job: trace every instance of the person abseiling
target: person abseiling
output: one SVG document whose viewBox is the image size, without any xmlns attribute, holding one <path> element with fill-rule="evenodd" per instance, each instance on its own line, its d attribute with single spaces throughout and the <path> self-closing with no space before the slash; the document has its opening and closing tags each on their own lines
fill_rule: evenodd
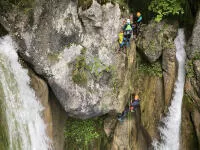
<svg viewBox="0 0 200 150">
<path fill-rule="evenodd" d="M 127 19 L 127 23 L 125 24 L 123 28 L 124 32 L 124 36 L 126 39 L 126 46 L 129 46 L 130 44 L 130 40 L 132 32 L 132 28 L 131 24 L 130 19 Z"/>
<path fill-rule="evenodd" d="M 137 107 L 140 106 L 140 100 L 138 95 L 136 94 L 134 98 L 134 101 L 131 102 L 130 111 L 133 112 L 134 112 Z"/>
<path fill-rule="evenodd" d="M 139 96 L 134 94 L 131 94 L 130 99 L 129 103 L 128 101 L 129 105 L 129 107 L 127 104 L 123 112 L 118 116 L 118 120 L 121 121 L 123 121 L 127 115 L 129 111 L 132 112 L 136 112 L 134 111 L 135 109 L 135 108 L 139 106 L 138 103 L 140 100 L 139 101 Z M 134 101 L 133 99 L 134 96 Z"/>
</svg>

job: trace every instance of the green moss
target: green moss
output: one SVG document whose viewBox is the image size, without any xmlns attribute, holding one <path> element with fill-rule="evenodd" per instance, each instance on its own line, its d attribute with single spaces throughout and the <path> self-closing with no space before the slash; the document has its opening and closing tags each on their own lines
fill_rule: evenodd
<svg viewBox="0 0 200 150">
<path fill-rule="evenodd" d="M 81 7 L 83 9 L 81 10 L 86 10 L 87 9 L 92 5 L 93 1 L 94 0 L 78 0 L 78 7 Z"/>
<path fill-rule="evenodd" d="M 183 105 L 185 106 L 188 111 L 194 110 L 192 109 L 193 105 L 192 107 L 193 103 L 189 95 L 185 94 L 184 93 L 183 100 Z"/>
<path fill-rule="evenodd" d="M 194 76 L 194 71 L 193 64 L 193 60 L 189 60 L 186 65 L 186 76 L 189 78 L 193 78 Z"/>
<path fill-rule="evenodd" d="M 118 3 L 121 10 L 127 10 L 128 9 L 128 5 L 126 0 L 97 0 L 98 3 L 102 5 L 106 5 L 104 4 L 111 2 L 114 6 L 114 4 Z M 85 10 L 89 8 L 90 8 L 93 2 L 93 0 L 78 0 L 78 7 L 80 7 L 83 9 L 81 10 Z"/>
<path fill-rule="evenodd" d="M 149 46 L 149 50 L 152 52 L 156 50 L 157 50 L 156 41 L 157 40 L 152 40 L 151 42 L 150 40 Z"/>
<path fill-rule="evenodd" d="M 72 79 L 74 82 L 75 83 L 81 85 L 86 85 L 87 83 L 87 79 L 88 81 L 87 77 L 87 73 L 86 70 L 87 66 L 86 62 L 85 57 L 84 55 L 81 55 L 77 57 L 76 60 L 74 69 L 72 75 Z"/>
<path fill-rule="evenodd" d="M 199 52 L 195 52 L 197 53 L 193 54 L 193 57 L 191 59 L 187 61 L 186 68 L 186 76 L 189 78 L 194 78 L 195 77 L 194 64 L 193 64 L 195 60 L 200 60 L 200 53 Z"/>
<path fill-rule="evenodd" d="M 102 5 L 107 4 L 105 3 L 112 2 L 110 3 L 115 4 L 116 0 L 97 0 L 98 3 Z"/>
<path fill-rule="evenodd" d="M 70 145 L 74 145 L 74 147 L 79 148 L 86 146 L 93 141 L 99 138 L 104 135 L 101 130 L 103 126 L 103 120 L 101 119 L 91 119 L 85 120 L 73 119 L 71 118 L 67 120 L 64 133 L 65 139 L 69 146 Z"/>
<path fill-rule="evenodd" d="M 150 75 L 151 76 L 155 76 L 162 77 L 162 67 L 160 62 L 158 62 L 151 64 L 147 63 L 143 63 L 139 64 L 139 66 L 138 70 L 140 73 L 144 73 Z"/>
<path fill-rule="evenodd" d="M 4 36 L 4 35 L 8 34 L 8 33 L 4 27 L 0 24 L 0 36 Z"/>
<path fill-rule="evenodd" d="M 11 10 L 13 8 L 18 8 L 19 10 L 23 10 L 25 14 L 26 12 L 26 14 L 28 13 L 32 10 L 35 3 L 35 1 L 33 0 L 1 0 L 0 3 L 0 5 L 1 11 L 5 12 Z"/>
<path fill-rule="evenodd" d="M 89 73 L 93 79 L 97 81 L 99 81 L 103 76 L 105 72 L 110 73 L 111 77 L 112 77 L 113 81 L 117 81 L 114 78 L 114 72 L 115 72 L 112 66 L 105 65 L 99 58 L 95 57 L 90 61 L 91 62 L 86 63 L 86 48 L 83 48 L 81 51 L 81 55 L 77 57 L 74 64 L 74 68 L 72 74 L 72 79 L 76 84 L 83 85 L 83 86 L 87 84 L 88 78 Z M 116 85 L 116 82 L 114 82 L 112 83 Z"/>
<path fill-rule="evenodd" d="M 98 80 L 103 76 L 103 72 L 105 71 L 109 72 L 110 70 L 109 71 L 109 66 L 107 66 L 104 64 L 102 62 L 99 58 L 95 57 L 92 62 L 90 62 L 87 69 L 94 75 L 97 80 Z"/>
<path fill-rule="evenodd" d="M 60 53 L 58 52 L 54 53 L 48 53 L 47 58 L 51 63 L 55 63 L 59 61 L 59 57 Z"/>
</svg>

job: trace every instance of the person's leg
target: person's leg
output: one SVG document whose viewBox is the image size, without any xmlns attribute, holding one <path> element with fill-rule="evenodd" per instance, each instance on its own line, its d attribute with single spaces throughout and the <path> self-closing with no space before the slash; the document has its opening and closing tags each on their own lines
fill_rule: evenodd
<svg viewBox="0 0 200 150">
<path fill-rule="evenodd" d="M 129 111 L 129 108 L 127 106 L 124 111 L 123 111 L 121 115 L 118 116 L 118 120 L 121 121 L 125 120 L 124 119 L 127 115 Z"/>
</svg>

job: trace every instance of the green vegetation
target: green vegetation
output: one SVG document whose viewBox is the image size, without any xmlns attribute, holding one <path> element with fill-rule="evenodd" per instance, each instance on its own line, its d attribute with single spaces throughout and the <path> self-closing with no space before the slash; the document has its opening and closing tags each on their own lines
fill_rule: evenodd
<svg viewBox="0 0 200 150">
<path fill-rule="evenodd" d="M 103 120 L 101 119 L 92 119 L 84 120 L 72 119 L 68 119 L 66 123 L 64 134 L 66 141 L 67 142 L 71 142 L 69 143 L 78 146 L 79 148 L 87 145 L 96 139 L 101 138 L 101 136 L 103 136 L 102 128 L 103 124 Z"/>
<path fill-rule="evenodd" d="M 171 15 L 176 15 L 183 14 L 184 12 L 184 10 L 182 6 L 184 4 L 184 0 L 152 0 L 149 6 L 149 10 L 157 14 L 157 17 L 156 15 L 155 21 L 159 22 L 160 21 L 165 17 Z"/>
<path fill-rule="evenodd" d="M 126 0 L 97 0 L 98 3 L 102 5 L 107 4 L 105 3 L 112 2 L 110 3 L 114 4 L 118 3 L 121 9 L 123 10 L 128 9 L 128 3 L 127 5 Z M 86 9 L 90 8 L 91 4 L 92 6 L 93 0 L 78 0 L 78 7 L 82 7 L 82 10 L 86 10 Z"/>
<path fill-rule="evenodd" d="M 152 64 L 144 63 L 139 64 L 139 68 L 138 69 L 140 73 L 144 73 L 150 75 L 151 76 L 155 76 L 162 77 L 162 67 L 160 63 L 161 62 L 157 62 Z"/>
<path fill-rule="evenodd" d="M 86 85 L 87 83 L 87 79 L 88 81 L 87 77 L 87 73 L 86 70 L 88 66 L 87 67 L 85 55 L 82 53 L 81 55 L 76 58 L 75 66 L 72 74 L 72 79 L 74 82 L 75 83 L 81 85 Z"/>
<path fill-rule="evenodd" d="M 99 78 L 102 77 L 102 76 L 104 72 L 104 71 L 109 72 L 113 71 L 112 70 L 112 67 L 106 65 L 102 63 L 100 59 L 96 57 L 95 57 L 92 62 L 90 62 L 87 69 L 97 78 L 97 80 L 101 79 Z"/>
<path fill-rule="evenodd" d="M 186 76 L 189 78 L 194 78 L 195 77 L 195 73 L 193 63 L 195 60 L 200 60 L 200 53 L 198 52 L 197 52 L 193 55 L 192 59 L 188 60 L 186 66 Z"/>
<path fill-rule="evenodd" d="M 113 4 L 117 4 L 115 3 L 119 4 L 119 5 L 122 10 L 127 9 L 128 9 L 128 5 L 126 0 L 97 0 L 97 2 L 102 5 L 103 5 L 109 2 Z"/>
<path fill-rule="evenodd" d="M 78 0 L 78 7 L 81 7 L 83 9 L 81 10 L 85 10 L 89 8 L 90 8 L 91 4 L 92 6 L 93 0 Z"/>
<path fill-rule="evenodd" d="M 186 68 L 186 76 L 189 78 L 193 78 L 194 76 L 194 71 L 193 64 L 193 60 L 189 60 L 187 63 Z"/>
<path fill-rule="evenodd" d="M 52 53 L 48 53 L 47 57 L 50 62 L 53 63 L 58 62 L 59 61 L 59 57 L 60 53 L 59 52 L 56 52 Z"/>
<path fill-rule="evenodd" d="M 78 0 L 78 7 L 82 7 L 82 10 L 86 10 L 87 9 L 92 5 L 93 1 L 94 0 Z"/>
<path fill-rule="evenodd" d="M 31 9 L 32 11 L 35 1 L 33 0 L 1 0 L 0 3 L 0 7 L 2 12 L 4 12 L 8 11 L 13 8 L 16 8 L 24 10 L 24 13 L 28 13 Z"/>
<path fill-rule="evenodd" d="M 102 63 L 102 61 L 98 58 L 96 57 L 91 61 L 87 64 L 86 61 L 86 55 L 85 57 L 86 52 L 86 48 L 83 48 L 81 51 L 81 55 L 77 57 L 74 65 L 74 69 L 72 75 L 72 79 L 76 84 L 83 85 L 83 86 L 87 84 L 88 78 L 88 74 L 90 73 L 95 80 L 99 81 L 100 79 L 103 75 L 106 72 L 111 74 L 113 81 L 113 84 L 117 84 L 114 81 L 115 81 L 113 77 L 114 77 L 114 72 L 115 72 L 112 66 L 108 66 Z"/>
</svg>

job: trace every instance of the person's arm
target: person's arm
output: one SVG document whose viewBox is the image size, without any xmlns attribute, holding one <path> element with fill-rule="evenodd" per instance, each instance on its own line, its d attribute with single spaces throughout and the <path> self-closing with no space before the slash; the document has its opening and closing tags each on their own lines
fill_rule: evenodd
<svg viewBox="0 0 200 150">
<path fill-rule="evenodd" d="M 140 16 L 137 21 L 138 24 L 142 19 L 142 16 Z"/>
</svg>

